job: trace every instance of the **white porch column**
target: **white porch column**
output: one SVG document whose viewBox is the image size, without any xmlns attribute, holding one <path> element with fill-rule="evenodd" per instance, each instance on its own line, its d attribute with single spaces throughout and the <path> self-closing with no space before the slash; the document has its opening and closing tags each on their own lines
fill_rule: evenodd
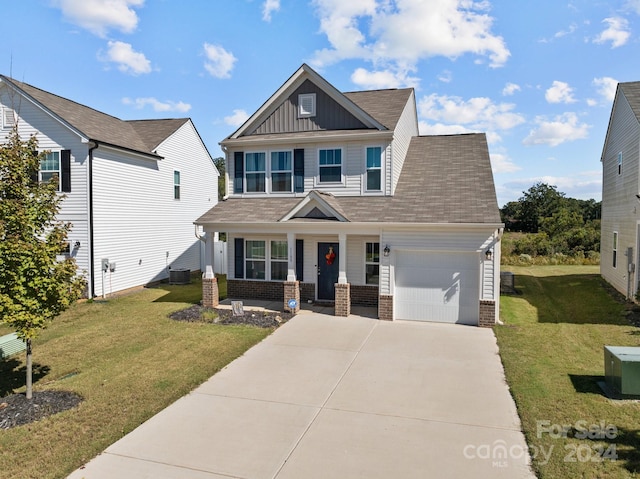
<svg viewBox="0 0 640 479">
<path fill-rule="evenodd" d="M 213 269 L 214 261 L 214 247 L 217 236 L 217 233 L 207 232 L 205 235 L 205 255 L 204 259 L 205 267 L 210 265 Z"/>
<path fill-rule="evenodd" d="M 347 235 L 344 233 L 339 233 L 339 269 L 338 284 L 347 284 L 346 265 L 347 240 Z"/>
<path fill-rule="evenodd" d="M 288 257 L 288 261 L 287 282 L 291 282 L 296 281 L 296 237 L 295 233 L 287 233 Z"/>
</svg>

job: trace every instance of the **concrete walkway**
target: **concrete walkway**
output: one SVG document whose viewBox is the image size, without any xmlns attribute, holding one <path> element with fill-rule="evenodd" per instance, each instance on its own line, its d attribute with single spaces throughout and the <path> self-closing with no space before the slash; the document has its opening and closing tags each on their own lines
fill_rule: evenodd
<svg viewBox="0 0 640 479">
<path fill-rule="evenodd" d="M 69 477 L 74 479 L 143 478 L 223 479 L 234 478 L 344 478 L 535 478 L 529 469 L 526 445 L 514 404 L 506 386 L 493 331 L 465 326 L 397 321 L 385 322 L 354 315 L 344 319 L 312 311 L 302 312 L 192 392 L 147 421 Z"/>
</svg>

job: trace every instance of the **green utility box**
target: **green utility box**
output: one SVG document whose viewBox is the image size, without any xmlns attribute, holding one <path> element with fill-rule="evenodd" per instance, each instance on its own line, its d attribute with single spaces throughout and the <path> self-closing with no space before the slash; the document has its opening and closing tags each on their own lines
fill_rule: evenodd
<svg viewBox="0 0 640 479">
<path fill-rule="evenodd" d="M 640 347 L 632 347 L 604 346 L 604 363 L 606 384 L 624 397 L 632 396 L 636 396 L 640 397 Z"/>
</svg>

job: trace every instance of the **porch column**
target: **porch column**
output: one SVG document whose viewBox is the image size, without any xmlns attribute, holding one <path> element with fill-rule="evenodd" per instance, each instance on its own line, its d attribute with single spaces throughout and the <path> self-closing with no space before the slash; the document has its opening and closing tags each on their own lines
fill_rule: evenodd
<svg viewBox="0 0 640 479">
<path fill-rule="evenodd" d="M 345 233 L 339 233 L 339 251 L 340 253 L 338 258 L 339 260 L 339 267 L 338 284 L 347 284 L 346 266 L 347 262 L 346 261 L 347 243 L 346 239 L 347 237 Z"/>
<path fill-rule="evenodd" d="M 287 277 L 286 281 L 291 282 L 296 281 L 296 237 L 295 233 L 287 233 L 288 259 L 288 266 Z"/>
<path fill-rule="evenodd" d="M 299 282 L 296 277 L 296 242 L 295 233 L 287 233 L 288 261 L 287 279 L 284 285 L 284 305 L 283 309 L 294 314 L 300 311 L 300 293 Z"/>
<path fill-rule="evenodd" d="M 351 308 L 350 285 L 347 280 L 346 269 L 347 235 L 344 233 L 339 233 L 339 269 L 338 282 L 335 286 L 335 315 L 345 317 L 350 315 Z"/>
<path fill-rule="evenodd" d="M 219 304 L 219 291 L 216 277 L 214 276 L 212 265 L 207 265 L 205 274 L 203 275 L 202 284 L 203 297 L 202 302 L 202 306 L 206 308 L 216 308 Z"/>
</svg>

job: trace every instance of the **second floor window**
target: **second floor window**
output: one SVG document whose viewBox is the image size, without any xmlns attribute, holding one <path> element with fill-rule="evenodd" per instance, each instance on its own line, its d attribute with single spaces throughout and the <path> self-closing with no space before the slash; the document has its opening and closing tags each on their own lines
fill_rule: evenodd
<svg viewBox="0 0 640 479">
<path fill-rule="evenodd" d="M 60 160 L 60 155 L 58 151 L 46 153 L 45 158 L 41 159 L 40 163 L 39 178 L 40 181 L 45 183 L 51 181 L 55 176 L 59 182 L 61 177 Z M 60 191 L 60 183 L 58 188 Z"/>
<path fill-rule="evenodd" d="M 179 200 L 180 198 L 180 172 L 176 170 L 174 172 L 174 199 Z"/>
<path fill-rule="evenodd" d="M 321 149 L 319 152 L 319 181 L 322 183 L 338 183 L 342 181 L 342 156 L 341 158 L 342 150 L 340 149 Z"/>
<path fill-rule="evenodd" d="M 246 192 L 266 192 L 266 160 L 264 152 L 258 152 L 256 153 L 247 153 L 245 157 L 245 163 Z"/>
<path fill-rule="evenodd" d="M 366 150 L 366 191 L 381 191 L 382 151 L 381 147 L 368 147 Z"/>
<path fill-rule="evenodd" d="M 292 155 L 292 151 L 275 151 L 271 153 L 271 192 L 292 192 L 292 172 L 293 168 Z"/>
</svg>

